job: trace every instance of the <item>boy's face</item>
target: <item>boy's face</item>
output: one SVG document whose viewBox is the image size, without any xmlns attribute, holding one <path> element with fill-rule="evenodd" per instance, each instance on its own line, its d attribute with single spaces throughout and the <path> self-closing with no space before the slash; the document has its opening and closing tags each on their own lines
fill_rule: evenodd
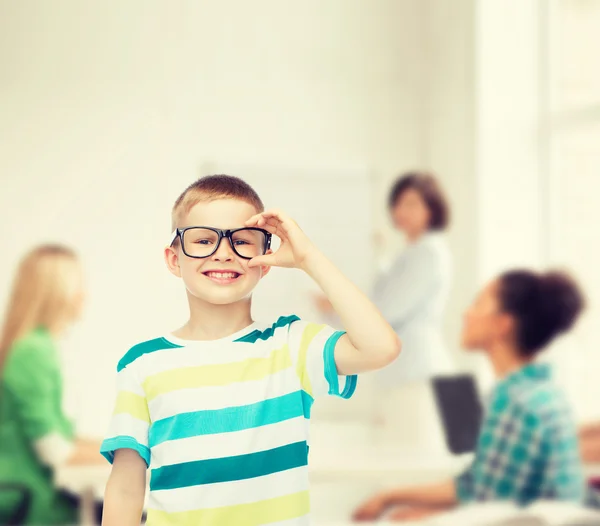
<svg viewBox="0 0 600 526">
<path fill-rule="evenodd" d="M 269 267 L 247 267 L 250 260 L 239 257 L 233 250 L 228 240 L 224 238 L 215 253 L 208 257 L 199 259 L 185 256 L 180 241 L 165 250 L 165 258 L 170 271 L 175 275 L 182 278 L 189 294 L 210 304 L 223 305 L 234 303 L 249 296 L 262 277 L 268 272 Z M 192 226 L 206 226 L 224 230 L 244 227 L 247 220 L 258 212 L 251 204 L 235 199 L 225 198 L 207 202 L 201 202 L 195 205 L 177 226 L 181 228 Z"/>
</svg>

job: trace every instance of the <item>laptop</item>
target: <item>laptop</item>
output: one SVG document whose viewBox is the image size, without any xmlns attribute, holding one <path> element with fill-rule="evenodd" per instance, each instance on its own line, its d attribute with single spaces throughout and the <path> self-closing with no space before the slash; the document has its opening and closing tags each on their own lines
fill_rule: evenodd
<svg viewBox="0 0 600 526">
<path fill-rule="evenodd" d="M 432 383 L 436 403 L 443 426 L 447 447 L 455 455 L 473 452 L 476 446 L 483 415 L 483 411 L 475 380 L 470 374 L 434 377 Z"/>
</svg>

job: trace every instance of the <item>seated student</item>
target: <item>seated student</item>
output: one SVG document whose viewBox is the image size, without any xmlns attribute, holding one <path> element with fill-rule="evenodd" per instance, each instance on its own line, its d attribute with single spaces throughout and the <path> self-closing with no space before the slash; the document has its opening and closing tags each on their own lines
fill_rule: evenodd
<svg viewBox="0 0 600 526">
<path fill-rule="evenodd" d="M 83 285 L 81 264 L 71 248 L 58 245 L 42 245 L 31 250 L 21 261 L 6 310 L 6 315 L 0 338 L 0 484 L 5 488 L 18 487 L 32 495 L 27 511 L 26 524 L 63 525 L 74 524 L 78 514 L 79 500 L 77 496 L 66 494 L 56 487 L 53 480 L 54 470 L 63 465 L 91 464 L 103 462 L 98 452 L 99 442 L 77 437 L 72 423 L 65 414 L 63 408 L 63 383 L 56 342 L 70 326 L 77 321 L 82 311 L 85 294 Z M 0 495 L 0 524 L 12 524 L 16 504 L 14 491 L 2 491 Z M 99 523 L 101 512 L 99 503 L 96 512 Z"/>
<path fill-rule="evenodd" d="M 584 500 L 585 486 L 575 424 L 565 396 L 553 382 L 549 365 L 534 362 L 535 358 L 555 337 L 571 328 L 583 307 L 582 295 L 576 284 L 566 274 L 555 272 L 540 275 L 526 270 L 517 270 L 503 274 L 484 289 L 465 315 L 462 344 L 469 349 L 482 349 L 491 362 L 498 380 L 490 398 L 472 465 L 457 478 L 440 484 L 422 487 L 390 490 L 376 495 L 360 506 L 353 515 L 356 520 L 374 520 L 393 506 L 404 506 L 391 513 L 392 520 L 416 519 L 439 513 L 462 503 L 507 500 L 524 506 L 538 499 L 553 499 L 579 502 Z"/>
</svg>

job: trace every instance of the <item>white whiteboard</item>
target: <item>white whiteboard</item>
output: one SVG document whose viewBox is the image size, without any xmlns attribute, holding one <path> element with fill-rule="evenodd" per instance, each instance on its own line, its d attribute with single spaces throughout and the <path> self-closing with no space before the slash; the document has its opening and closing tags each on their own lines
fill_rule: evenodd
<svg viewBox="0 0 600 526">
<path fill-rule="evenodd" d="M 280 208 L 294 218 L 311 239 L 353 282 L 366 292 L 370 288 L 374 270 L 371 179 L 367 170 L 330 170 L 303 168 L 286 168 L 258 166 L 230 163 L 208 163 L 201 168 L 202 175 L 223 173 L 240 177 L 252 185 L 260 196 L 266 208 Z M 296 314 L 303 318 L 317 320 L 319 315 L 314 308 L 312 295 L 319 290 L 309 277 L 299 270 L 273 268 L 257 288 L 253 298 L 253 317 L 258 320 L 268 320 L 281 315 Z"/>
</svg>

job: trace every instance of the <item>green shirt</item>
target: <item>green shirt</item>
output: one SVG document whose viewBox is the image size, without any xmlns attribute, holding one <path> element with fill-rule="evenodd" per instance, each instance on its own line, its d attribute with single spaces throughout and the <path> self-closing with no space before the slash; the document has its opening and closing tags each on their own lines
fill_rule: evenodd
<svg viewBox="0 0 600 526">
<path fill-rule="evenodd" d="M 10 349 L 1 372 L 0 395 L 0 483 L 17 483 L 27 486 L 33 494 L 27 524 L 51 525 L 74 524 L 77 514 L 63 499 L 54 485 L 52 469 L 41 462 L 35 452 L 34 445 L 35 441 L 51 433 L 58 433 L 68 440 L 73 440 L 73 426 L 63 413 L 62 404 L 63 387 L 59 361 L 55 344 L 49 332 L 42 328 L 38 328 L 16 341 Z M 0 524 L 4 523 L 15 504 L 15 496 L 0 491 Z"/>
</svg>

